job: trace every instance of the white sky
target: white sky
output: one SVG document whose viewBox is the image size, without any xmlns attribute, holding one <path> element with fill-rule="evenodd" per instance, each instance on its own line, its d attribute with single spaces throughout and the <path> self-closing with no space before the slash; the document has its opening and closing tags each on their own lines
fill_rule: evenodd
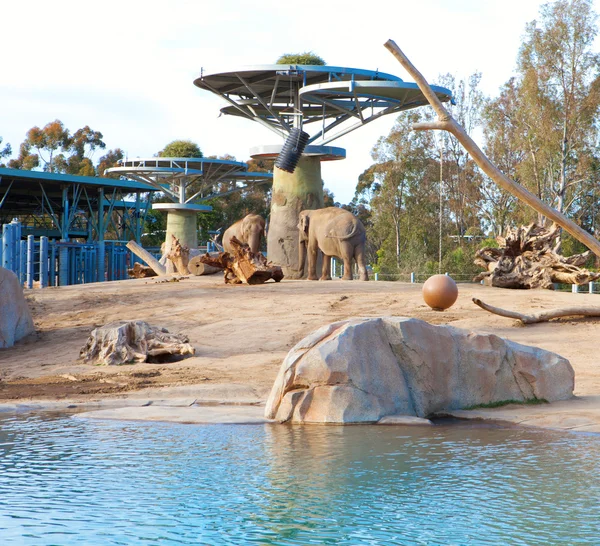
<svg viewBox="0 0 600 546">
<path fill-rule="evenodd" d="M 16 152 L 28 129 L 59 118 L 72 132 L 86 125 L 103 133 L 107 149 L 121 147 L 130 157 L 150 157 L 174 139 L 190 139 L 198 143 L 205 155 L 232 154 L 239 160 L 248 160 L 250 146 L 278 143 L 276 135 L 258 124 L 232 116 L 219 116 L 219 109 L 227 104 L 220 98 L 192 85 L 203 66 L 205 73 L 224 71 L 232 67 L 274 63 L 282 53 L 312 50 L 331 65 L 376 70 L 411 79 L 382 44 L 392 38 L 430 82 L 447 71 L 462 79 L 477 70 L 483 72 L 482 91 L 493 96 L 512 74 L 526 23 L 538 17 L 540 0 L 382 0 L 370 2 L 254 0 L 172 0 L 168 1 L 106 0 L 96 3 L 73 0 L 33 0 L 5 2 L 0 10 L 3 49 L 0 73 L 0 135 Z M 326 185 L 341 203 L 351 201 L 358 176 L 371 164 L 370 152 L 378 137 L 388 133 L 395 119 L 391 114 L 331 143 L 347 149 L 347 160 L 325 163 L 321 171 Z M 596 10 L 600 12 L 600 0 L 596 0 Z"/>
</svg>

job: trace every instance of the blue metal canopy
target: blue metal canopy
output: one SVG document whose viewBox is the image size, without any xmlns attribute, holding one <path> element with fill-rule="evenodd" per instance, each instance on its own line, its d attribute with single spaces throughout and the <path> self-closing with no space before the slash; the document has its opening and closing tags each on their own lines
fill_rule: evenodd
<svg viewBox="0 0 600 546">
<path fill-rule="evenodd" d="M 427 101 L 415 84 L 390 74 L 361 69 L 312 65 L 260 65 L 211 74 L 203 74 L 193 82 L 197 87 L 210 91 L 222 97 L 230 105 L 220 109 L 222 113 L 244 117 L 260 123 L 285 138 L 293 127 L 301 127 L 306 131 L 309 124 L 318 126 L 307 142 L 318 145 L 324 145 L 357 128 L 384 115 L 426 105 Z M 446 88 L 431 86 L 442 102 L 451 100 L 451 92 Z M 353 120 L 353 124 L 344 123 Z"/>
</svg>

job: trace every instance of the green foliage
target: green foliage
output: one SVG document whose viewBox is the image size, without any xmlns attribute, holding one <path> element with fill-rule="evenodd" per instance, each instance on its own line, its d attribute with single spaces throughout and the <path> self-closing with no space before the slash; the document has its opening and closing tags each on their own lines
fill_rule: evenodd
<svg viewBox="0 0 600 546">
<path fill-rule="evenodd" d="M 481 248 L 499 248 L 499 245 L 495 238 L 486 238 L 479 242 L 478 247 Z"/>
<path fill-rule="evenodd" d="M 157 155 L 160 157 L 187 158 L 202 158 L 203 154 L 198 145 L 190 140 L 174 140 L 165 146 Z"/>
<path fill-rule="evenodd" d="M 113 150 L 109 150 L 104 156 L 100 157 L 97 169 L 98 176 L 111 178 L 118 179 L 119 175 L 115 173 L 106 173 L 105 171 L 110 168 L 118 166 L 118 162 L 124 158 L 124 152 L 119 147 Z"/>
<path fill-rule="evenodd" d="M 326 65 L 325 61 L 319 56 L 315 54 L 311 51 L 300 53 L 287 53 L 282 55 L 277 59 L 276 64 L 299 65 Z"/>
<path fill-rule="evenodd" d="M 7 143 L 4 148 L 0 148 L 0 159 L 4 158 L 2 157 L 7 157 L 11 155 L 12 151 L 11 147 L 9 143 Z M 2 143 L 3 139 L 4 138 L 0 137 L 0 146 Z M 5 165 L 1 164 L 0 162 L 0 167 Z"/>
<path fill-rule="evenodd" d="M 78 130 L 72 135 L 60 120 L 55 120 L 40 128 L 35 126 L 27 132 L 25 140 L 20 145 L 18 157 L 9 161 L 8 166 L 12 168 L 31 170 L 41 166 L 44 171 L 86 176 L 96 176 L 96 169 L 92 161 L 92 156 L 96 150 L 105 148 L 102 133 L 93 130 L 88 126 Z M 33 154 L 32 150 L 38 152 Z"/>
<path fill-rule="evenodd" d="M 499 401 L 476 405 L 471 406 L 464 408 L 465 410 L 484 409 L 488 409 L 502 407 L 508 405 L 514 404 L 521 405 L 535 405 L 548 404 L 548 401 L 545 399 L 531 398 L 533 399 L 527 399 L 523 401 L 511 399 Z"/>
</svg>

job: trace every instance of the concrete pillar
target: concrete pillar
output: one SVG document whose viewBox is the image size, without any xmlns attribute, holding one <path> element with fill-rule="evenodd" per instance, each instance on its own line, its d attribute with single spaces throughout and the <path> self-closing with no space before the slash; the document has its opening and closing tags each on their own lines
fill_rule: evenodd
<svg viewBox="0 0 600 546">
<path fill-rule="evenodd" d="M 320 158 L 303 156 L 299 161 L 294 173 L 288 173 L 277 168 L 274 169 L 272 200 L 267 243 L 267 255 L 269 260 L 282 267 L 285 277 L 289 279 L 299 278 L 298 270 L 299 266 L 298 254 L 299 250 L 297 225 L 299 214 L 302 210 L 323 208 L 323 189 Z"/>
<path fill-rule="evenodd" d="M 187 245 L 190 249 L 194 249 L 198 247 L 197 228 L 197 211 L 179 210 L 169 210 L 167 214 L 166 241 L 166 248 L 170 249 L 173 234 L 179 240 L 182 245 Z"/>
</svg>

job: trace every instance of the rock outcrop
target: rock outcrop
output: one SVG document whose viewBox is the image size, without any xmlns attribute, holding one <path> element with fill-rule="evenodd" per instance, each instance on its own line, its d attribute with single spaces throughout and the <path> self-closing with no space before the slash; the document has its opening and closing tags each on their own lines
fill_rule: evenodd
<svg viewBox="0 0 600 546">
<path fill-rule="evenodd" d="M 32 316 L 17 277 L 13 272 L 7 269 L 0 267 L 0 348 L 7 348 L 13 346 L 16 341 L 34 332 L 35 330 Z"/>
<path fill-rule="evenodd" d="M 288 354 L 282 365 L 266 405 L 265 414 L 267 418 L 298 423 L 349 423 L 376 422 L 386 416 L 409 415 L 423 418 L 448 410 L 462 409 L 477 405 L 510 400 L 524 401 L 535 399 L 551 401 L 571 398 L 574 386 L 574 372 L 568 360 L 552 352 L 512 342 L 490 334 L 478 334 L 448 326 L 434 326 L 420 320 L 401 317 L 380 317 L 341 321 L 321 328 L 299 342 Z"/>
<path fill-rule="evenodd" d="M 140 320 L 114 322 L 93 330 L 85 345 L 80 352 L 80 357 L 84 362 L 94 364 L 115 365 L 144 362 L 155 362 L 173 355 L 194 355 L 195 349 L 188 342 L 188 336 L 169 333 L 166 329 L 152 326 Z"/>
</svg>

